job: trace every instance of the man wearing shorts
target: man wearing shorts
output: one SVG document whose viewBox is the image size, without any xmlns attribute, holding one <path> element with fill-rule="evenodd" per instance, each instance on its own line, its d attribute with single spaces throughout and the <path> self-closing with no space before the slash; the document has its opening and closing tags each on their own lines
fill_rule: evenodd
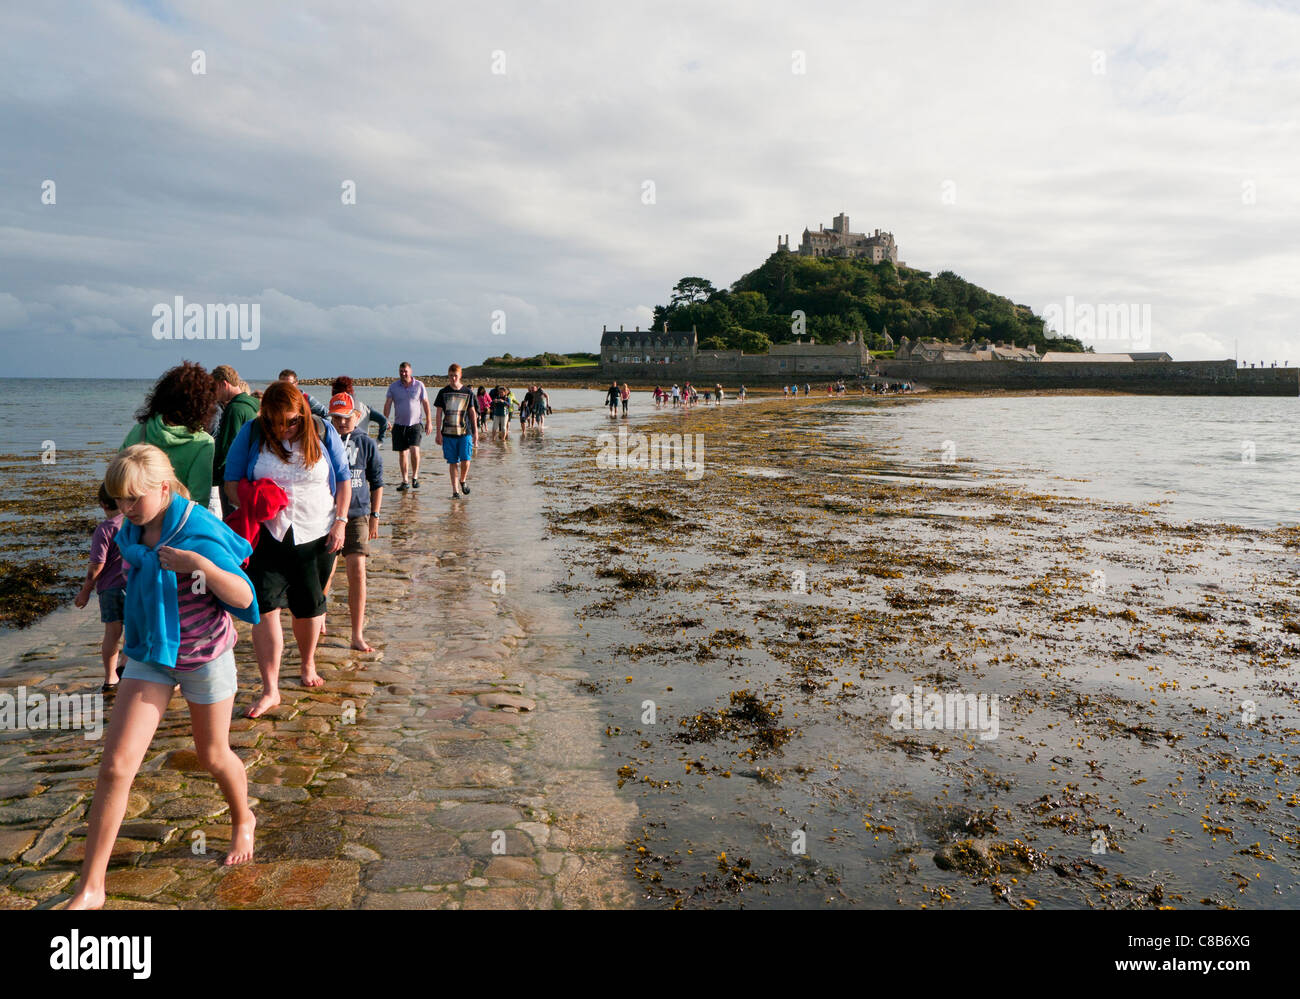
<svg viewBox="0 0 1300 999">
<path fill-rule="evenodd" d="M 398 454 L 401 482 L 397 488 L 399 492 L 408 489 L 408 453 L 411 487 L 419 489 L 418 471 L 421 457 L 419 447 L 422 434 L 432 432 L 429 402 L 424 383 L 412 377 L 411 364 L 403 361 L 399 367 L 399 380 L 392 383 L 388 388 L 383 411 L 386 419 L 392 409 L 391 437 L 393 450 Z"/>
<path fill-rule="evenodd" d="M 332 422 L 342 441 L 351 473 L 352 491 L 343 545 L 340 553 L 344 559 L 348 584 L 348 600 L 351 624 L 351 648 L 365 652 L 374 651 L 365 640 L 363 633 L 366 599 L 366 559 L 369 554 L 369 541 L 377 538 L 383 483 L 383 466 L 376 444 L 364 429 L 358 429 L 362 408 L 349 393 L 338 393 L 331 398 L 329 409 Z"/>
<path fill-rule="evenodd" d="M 475 398 L 471 389 L 461 385 L 461 367 L 453 363 L 448 370 L 448 385 L 439 390 L 434 402 L 437 419 L 436 443 L 442 446 L 453 489 L 452 499 L 458 499 L 471 492 L 466 482 L 474 447 L 477 443 L 477 414 Z"/>
</svg>

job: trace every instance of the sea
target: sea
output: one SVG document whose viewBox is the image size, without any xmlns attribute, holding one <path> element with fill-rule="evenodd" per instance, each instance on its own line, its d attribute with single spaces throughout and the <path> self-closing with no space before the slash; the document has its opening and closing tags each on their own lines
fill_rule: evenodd
<svg viewBox="0 0 1300 999">
<path fill-rule="evenodd" d="M 1173 522 L 1214 521 L 1261 529 L 1294 525 L 1300 517 L 1296 493 L 1300 464 L 1300 439 L 1291 429 L 1300 414 L 1300 400 L 1286 398 L 1064 395 L 1060 396 L 917 397 L 900 405 L 878 405 L 876 398 L 841 397 L 826 407 L 849 418 L 829 420 L 821 432 L 845 436 L 879 452 L 891 468 L 952 483 L 1000 478 L 1020 488 L 1111 502 L 1159 505 L 1161 518 Z M 37 458 L 51 449 L 99 455 L 90 464 L 104 467 L 130 426 L 152 383 L 146 380 L 10 379 L 0 381 L 11 414 L 0 451 Z M 554 415 L 548 422 L 548 435 L 594 434 L 609 427 L 603 404 L 605 388 L 550 390 Z M 634 392 L 630 406 L 632 417 L 645 416 L 655 408 L 648 392 Z M 359 387 L 356 394 L 367 404 L 382 409 L 384 387 Z M 325 400 L 328 388 L 307 386 L 307 391 Z"/>
</svg>

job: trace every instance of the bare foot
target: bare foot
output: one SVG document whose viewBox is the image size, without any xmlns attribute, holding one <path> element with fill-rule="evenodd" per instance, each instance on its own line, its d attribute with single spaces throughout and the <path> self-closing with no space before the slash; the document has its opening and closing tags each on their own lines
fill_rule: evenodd
<svg viewBox="0 0 1300 999">
<path fill-rule="evenodd" d="M 301 681 L 305 687 L 313 688 L 323 686 L 325 681 L 319 676 L 314 666 L 309 664 L 304 664 L 301 674 Z"/>
<path fill-rule="evenodd" d="M 243 822 L 232 822 L 231 848 L 224 862 L 225 866 L 230 866 L 246 862 L 252 858 L 254 850 L 254 836 L 256 824 L 255 818 L 250 810 L 247 820 Z"/>
<path fill-rule="evenodd" d="M 247 717 L 251 718 L 255 718 L 259 717 L 266 712 L 276 707 L 280 704 L 280 696 L 277 690 L 272 692 L 263 694 L 247 712 Z"/>
<path fill-rule="evenodd" d="M 66 904 L 65 908 L 69 910 L 98 909 L 102 908 L 105 902 L 105 893 L 103 889 L 90 891 L 84 887 Z"/>
<path fill-rule="evenodd" d="M 375 650 L 366 642 L 363 636 L 355 636 L 351 641 L 351 649 L 364 652 L 371 652 Z"/>
</svg>

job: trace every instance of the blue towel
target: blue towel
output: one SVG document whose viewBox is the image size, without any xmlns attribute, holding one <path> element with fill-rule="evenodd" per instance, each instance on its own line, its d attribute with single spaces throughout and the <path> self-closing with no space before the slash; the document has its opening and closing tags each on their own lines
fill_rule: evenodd
<svg viewBox="0 0 1300 999">
<path fill-rule="evenodd" d="M 176 495 L 164 515 L 159 545 L 151 548 L 141 542 L 142 528 L 125 519 L 115 539 L 124 560 L 131 568 L 128 577 L 125 608 L 124 651 L 131 660 L 175 667 L 180 640 L 177 574 L 161 568 L 156 548 L 165 546 L 199 553 L 225 571 L 237 573 L 253 585 L 240 567 L 253 551 L 249 543 L 201 506 Z M 226 611 L 251 624 L 259 621 L 256 598 L 247 608 L 235 608 L 221 602 Z"/>
</svg>

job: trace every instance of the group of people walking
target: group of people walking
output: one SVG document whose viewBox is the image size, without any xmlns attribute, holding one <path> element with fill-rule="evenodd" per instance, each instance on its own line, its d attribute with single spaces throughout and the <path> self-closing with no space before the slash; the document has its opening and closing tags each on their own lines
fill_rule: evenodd
<svg viewBox="0 0 1300 999">
<path fill-rule="evenodd" d="M 688 408 L 699 403 L 721 405 L 725 398 L 725 391 L 719 382 L 710 390 L 706 389 L 702 394 L 688 381 L 681 387 L 674 383 L 669 390 L 656 385 L 652 394 L 657 409 L 669 406 L 675 408 L 681 406 Z M 745 386 L 741 385 L 738 390 L 736 398 L 741 403 L 746 402 L 747 394 Z M 626 402 L 624 413 L 626 416 Z"/>
<path fill-rule="evenodd" d="M 402 475 L 397 489 L 419 488 L 420 440 L 431 431 L 444 452 L 454 500 L 470 495 L 469 471 L 483 416 L 478 394 L 461 384 L 461 368 L 453 364 L 431 407 L 426 390 L 405 361 L 387 392 L 382 415 L 357 400 L 351 377 L 335 378 L 327 405 L 299 390 L 295 373 L 288 369 L 262 393 L 253 393 L 229 364 L 209 371 L 186 361 L 163 374 L 139 409 L 97 492 L 105 517 L 92 536 L 89 569 L 75 603 L 82 608 L 96 592 L 103 630 L 104 691 L 115 696 L 89 822 L 82 876 L 71 909 L 103 905 L 107 867 L 134 780 L 173 692 L 178 686 L 189 707 L 198 760 L 217 780 L 230 809 L 232 828 L 227 865 L 252 857 L 255 826 L 243 764 L 229 746 L 229 728 L 237 685 L 233 616 L 249 623 L 263 690 L 246 714 L 258 718 L 280 705 L 279 675 L 284 646 L 281 611 L 288 608 L 305 687 L 322 686 L 314 657 L 325 628 L 326 597 L 341 555 L 347 580 L 352 649 L 373 652 L 364 635 L 367 557 L 381 521 L 385 475 L 378 445 L 390 432 Z M 507 390 L 487 392 L 489 408 L 501 406 L 500 433 L 515 410 L 527 427 L 543 427 L 550 396 L 533 385 L 514 410 Z M 379 425 L 378 442 L 367 434 L 370 421 Z"/>
</svg>

